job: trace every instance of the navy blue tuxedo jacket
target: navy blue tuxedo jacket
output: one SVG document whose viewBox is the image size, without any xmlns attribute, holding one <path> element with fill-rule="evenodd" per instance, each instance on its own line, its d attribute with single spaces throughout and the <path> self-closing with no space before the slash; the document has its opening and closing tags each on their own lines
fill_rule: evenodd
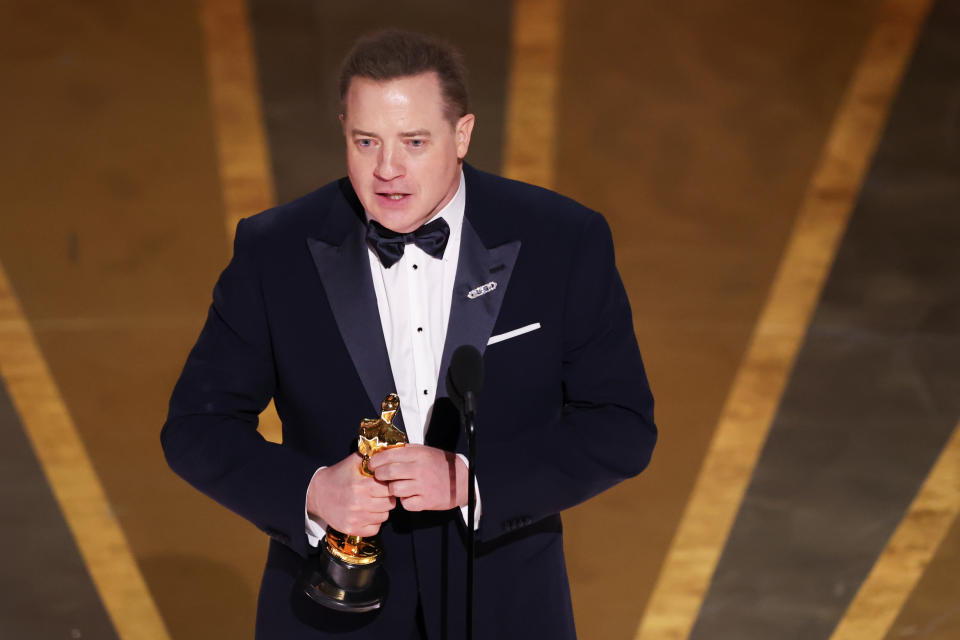
<svg viewBox="0 0 960 640">
<path fill-rule="evenodd" d="M 346 178 L 293 201 L 239 223 L 233 257 L 216 285 L 208 318 L 173 393 L 161 440 L 170 466 L 195 487 L 255 524 L 272 538 L 258 603 L 257 637 L 291 640 L 334 637 L 367 638 L 402 637 L 411 628 L 419 596 L 430 639 L 464 637 L 465 528 L 459 511 L 411 513 L 398 507 L 381 530 L 391 591 L 382 610 L 372 614 L 344 614 L 325 609 L 300 594 L 294 584 L 309 549 L 304 529 L 304 500 L 309 481 L 319 465 L 333 465 L 354 450 L 361 418 L 378 416 L 381 399 L 395 388 L 380 323 L 364 238 L 363 210 Z M 479 527 L 477 638 L 574 638 L 575 633 L 562 545 L 560 512 L 645 469 L 656 441 L 652 400 L 633 329 L 631 310 L 615 265 L 611 233 L 602 216 L 550 191 L 487 174 L 465 165 L 466 205 L 459 260 L 434 412 L 425 444 L 464 453 L 464 431 L 446 391 L 446 372 L 453 350 L 470 343 L 483 353 L 486 383 L 478 399 L 478 478 L 483 509 Z M 283 425 L 283 445 L 268 443 L 256 431 L 258 415 L 273 397 Z M 536 323 L 541 328 L 488 346 L 489 337 Z M 490 281 L 498 284 L 491 292 L 471 299 L 466 293 Z"/>
</svg>

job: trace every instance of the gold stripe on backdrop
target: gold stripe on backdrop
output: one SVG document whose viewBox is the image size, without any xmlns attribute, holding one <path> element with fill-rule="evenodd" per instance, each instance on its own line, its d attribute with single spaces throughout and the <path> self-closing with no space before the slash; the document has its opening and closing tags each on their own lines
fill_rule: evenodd
<svg viewBox="0 0 960 640">
<path fill-rule="evenodd" d="M 505 125 L 505 140 L 503 158 L 503 173 L 506 177 L 527 182 L 548 188 L 553 187 L 555 169 L 556 137 L 556 119 L 559 79 L 560 52 L 562 37 L 563 3 L 559 0 L 515 0 L 513 7 L 511 45 L 511 64 Z"/>
<path fill-rule="evenodd" d="M 240 219 L 274 206 L 276 197 L 263 121 L 253 46 L 246 4 L 243 0 L 203 0 L 201 9 L 207 62 L 207 73 L 217 145 L 219 171 L 224 208 L 227 237 L 231 245 L 236 226 Z M 282 438 L 281 423 L 272 400 L 266 410 L 260 415 L 258 431 L 269 441 L 280 442 Z"/>
<path fill-rule="evenodd" d="M 832 635 L 830 640 L 883 640 L 960 511 L 960 423 L 952 436 L 911 505 Z"/>
<path fill-rule="evenodd" d="M 820 160 L 810 182 L 778 271 L 723 409 L 699 475 L 636 634 L 637 640 L 681 640 L 689 636 L 770 428 L 775 413 L 861 185 L 930 2 L 926 0 L 888 0 L 882 5 L 872 34 L 837 113 Z"/>
<path fill-rule="evenodd" d="M 16 410 L 99 595 L 119 637 L 123 640 L 169 640 L 169 634 L 144 580 L 119 523 L 112 512 L 109 502 L 83 444 L 4 269 L 0 263 L 0 372 Z"/>
<path fill-rule="evenodd" d="M 207 73 L 217 144 L 219 170 L 226 216 L 225 224 L 231 243 L 236 225 L 240 219 L 271 207 L 276 201 L 263 122 L 256 68 L 246 4 L 243 0 L 203 0 L 201 8 L 207 65 Z"/>
</svg>

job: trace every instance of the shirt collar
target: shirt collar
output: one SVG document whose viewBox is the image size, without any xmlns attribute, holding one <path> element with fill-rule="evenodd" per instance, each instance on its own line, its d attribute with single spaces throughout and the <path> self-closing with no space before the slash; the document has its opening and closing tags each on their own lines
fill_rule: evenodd
<svg viewBox="0 0 960 640">
<path fill-rule="evenodd" d="M 458 188 L 453 198 L 434 216 L 429 220 L 432 221 L 442 217 L 446 220 L 451 229 L 459 229 L 462 224 L 465 210 L 465 180 L 462 168 L 459 173 L 459 183 Z"/>
</svg>

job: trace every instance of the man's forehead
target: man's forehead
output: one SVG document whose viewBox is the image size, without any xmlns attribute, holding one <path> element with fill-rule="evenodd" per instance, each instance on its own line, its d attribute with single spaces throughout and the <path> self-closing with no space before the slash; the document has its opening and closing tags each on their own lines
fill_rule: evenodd
<svg viewBox="0 0 960 640">
<path fill-rule="evenodd" d="M 357 77 L 352 80 L 344 101 L 344 116 L 383 117 L 414 119 L 423 121 L 444 115 L 445 103 L 436 72 L 428 72 L 411 76 L 406 76 L 385 80 L 379 80 L 363 77 Z M 415 127 L 420 128 L 426 122 L 422 122 Z"/>
</svg>

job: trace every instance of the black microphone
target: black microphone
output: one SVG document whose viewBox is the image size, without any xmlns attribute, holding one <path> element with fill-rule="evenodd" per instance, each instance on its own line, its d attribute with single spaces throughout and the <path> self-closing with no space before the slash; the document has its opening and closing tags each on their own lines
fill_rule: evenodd
<svg viewBox="0 0 960 640">
<path fill-rule="evenodd" d="M 448 374 L 450 397 L 463 413 L 467 436 L 469 468 L 468 473 L 467 558 L 466 577 L 466 640 L 473 640 L 474 590 L 474 568 L 476 549 L 474 525 L 476 503 L 475 484 L 477 464 L 477 457 L 475 441 L 476 425 L 476 396 L 483 385 L 483 363 L 481 353 L 472 345 L 464 345 L 457 348 L 452 356 Z"/>
<path fill-rule="evenodd" d="M 457 348 L 452 356 L 448 374 L 450 384 L 451 396 L 457 406 L 463 410 L 466 415 L 473 415 L 476 411 L 476 396 L 483 386 L 483 364 L 482 357 L 479 351 L 471 345 L 464 345 Z"/>
</svg>

